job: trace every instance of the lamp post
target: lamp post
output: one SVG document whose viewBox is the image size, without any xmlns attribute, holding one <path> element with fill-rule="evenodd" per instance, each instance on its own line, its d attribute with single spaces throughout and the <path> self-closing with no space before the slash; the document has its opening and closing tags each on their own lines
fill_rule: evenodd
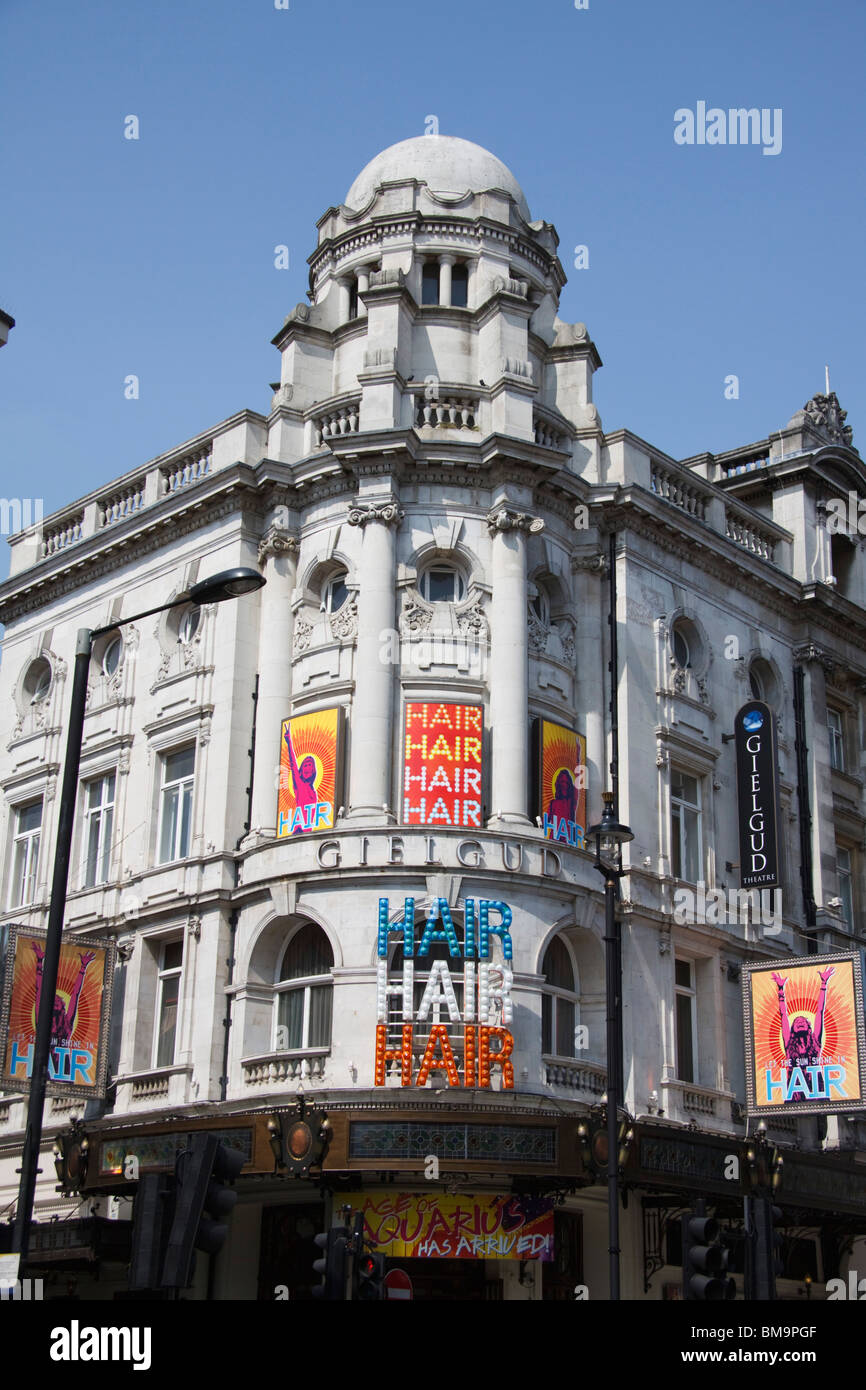
<svg viewBox="0 0 866 1390">
<path fill-rule="evenodd" d="M 45 1098 L 51 1047 L 52 1021 L 60 957 L 85 710 L 88 675 L 94 639 L 127 624 L 183 604 L 216 603 L 236 598 L 262 587 L 266 581 L 256 570 L 235 567 L 198 583 L 170 602 L 94 630 L 84 628 L 78 630 L 69 720 L 40 997 L 36 1028 L 22 1163 L 12 1248 L 19 1256 L 19 1278 L 23 1270 L 29 1249 L 30 1228 L 38 1173 Z"/>
<path fill-rule="evenodd" d="M 620 1300 L 619 1197 L 619 1109 L 622 1098 L 622 995 L 621 930 L 615 909 L 619 880 L 623 875 L 621 846 L 635 838 L 629 827 L 618 822 L 614 810 L 614 794 L 605 791 L 602 795 L 604 806 L 601 822 L 589 828 L 588 837 L 595 840 L 596 857 L 595 866 L 605 879 L 605 958 L 607 1049 L 607 1157 L 609 1228 L 609 1281 L 611 1302 Z"/>
</svg>

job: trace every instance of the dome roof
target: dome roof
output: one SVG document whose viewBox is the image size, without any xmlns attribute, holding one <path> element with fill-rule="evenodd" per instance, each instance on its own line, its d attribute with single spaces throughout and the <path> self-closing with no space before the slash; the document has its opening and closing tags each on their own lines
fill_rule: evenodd
<svg viewBox="0 0 866 1390">
<path fill-rule="evenodd" d="M 399 142 L 385 149 L 366 165 L 351 185 L 343 203 L 351 209 L 358 210 L 366 206 L 378 186 L 385 182 L 414 178 L 426 184 L 431 192 L 454 196 L 500 188 L 512 196 L 525 220 L 530 221 L 529 207 L 520 185 L 504 163 L 483 147 L 461 138 L 441 135 L 424 135 Z"/>
</svg>

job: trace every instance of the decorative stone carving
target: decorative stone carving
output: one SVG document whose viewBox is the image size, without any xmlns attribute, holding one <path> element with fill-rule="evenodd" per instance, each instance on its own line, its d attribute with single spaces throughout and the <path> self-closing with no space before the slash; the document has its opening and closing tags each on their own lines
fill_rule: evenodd
<svg viewBox="0 0 866 1390">
<path fill-rule="evenodd" d="M 494 293 L 504 292 L 525 299 L 528 293 L 528 282 L 510 277 L 496 277 L 493 282 L 493 289 Z"/>
<path fill-rule="evenodd" d="M 187 934 L 195 940 L 199 941 L 201 934 L 201 928 L 202 924 L 201 917 L 196 915 L 192 915 L 188 918 L 187 925 Z"/>
<path fill-rule="evenodd" d="M 399 267 L 387 267 L 380 270 L 371 272 L 369 276 L 369 289 L 391 285 L 402 286 L 405 282 L 405 272 Z"/>
<path fill-rule="evenodd" d="M 471 635 L 481 638 L 486 637 L 488 632 L 488 623 L 480 602 L 477 601 L 469 607 L 456 613 L 456 620 L 459 632 L 465 636 Z"/>
<path fill-rule="evenodd" d="M 847 412 L 841 409 L 835 392 L 830 392 L 829 395 L 817 394 L 806 403 L 803 409 L 811 423 L 832 442 L 852 447 L 853 431 L 851 427 L 846 425 Z"/>
<path fill-rule="evenodd" d="M 699 698 L 702 704 L 709 704 L 709 695 L 707 685 L 706 677 L 698 677 L 696 680 Z"/>
<path fill-rule="evenodd" d="M 372 369 L 378 367 L 393 367 L 396 363 L 396 348 L 375 348 L 366 350 L 363 359 L 363 369 Z"/>
<path fill-rule="evenodd" d="M 571 562 L 572 572 L 591 572 L 603 574 L 608 570 L 608 558 L 604 553 L 592 555 L 574 557 Z"/>
<path fill-rule="evenodd" d="M 417 596 L 404 593 L 400 622 L 402 636 L 412 636 L 429 631 L 433 615 L 433 609 L 421 601 Z"/>
<path fill-rule="evenodd" d="M 823 648 L 814 643 L 805 643 L 795 648 L 793 654 L 795 661 L 807 664 L 814 663 L 820 664 L 827 674 L 832 676 L 835 669 L 836 663 L 832 656 Z"/>
<path fill-rule="evenodd" d="M 293 398 L 293 384 L 286 383 L 279 386 L 272 395 L 271 404 L 273 411 L 283 405 L 288 405 Z"/>
<path fill-rule="evenodd" d="M 202 717 L 199 728 L 199 736 L 198 741 L 200 746 L 205 746 L 210 743 L 211 735 L 211 717 L 209 714 Z"/>
<path fill-rule="evenodd" d="M 302 617 L 297 615 L 294 623 L 293 646 L 293 653 L 296 655 L 308 649 L 310 644 L 310 636 L 313 630 L 313 626 Z"/>
<path fill-rule="evenodd" d="M 350 507 L 347 518 L 349 525 L 363 527 L 374 521 L 387 525 L 398 523 L 403 519 L 404 512 L 394 501 L 378 504 L 357 503 Z"/>
<path fill-rule="evenodd" d="M 555 625 L 560 639 L 565 660 L 570 665 L 574 664 L 575 654 L 575 632 L 574 625 L 568 618 Z"/>
<path fill-rule="evenodd" d="M 122 747 L 118 754 L 117 769 L 119 775 L 126 775 L 129 773 L 131 760 L 131 751 L 129 747 Z"/>
<path fill-rule="evenodd" d="M 338 639 L 352 638 L 357 635 L 358 623 L 358 614 L 356 597 L 352 596 L 344 602 L 340 609 L 330 615 L 329 625 L 332 635 Z"/>
<path fill-rule="evenodd" d="M 669 763 L 669 754 L 667 750 L 660 747 L 657 752 L 656 763 L 658 768 L 663 769 L 667 767 Z"/>
<path fill-rule="evenodd" d="M 527 621 L 528 643 L 530 655 L 537 657 L 543 656 L 546 651 L 548 638 L 550 634 L 550 628 L 542 622 L 531 606 L 528 610 Z"/>
<path fill-rule="evenodd" d="M 687 671 L 681 667 L 671 657 L 671 665 L 673 673 L 672 683 L 674 692 L 678 694 L 682 694 L 686 691 L 687 677 Z"/>
<path fill-rule="evenodd" d="M 131 938 L 122 941 L 118 940 L 117 945 L 117 955 L 121 962 L 126 963 L 130 960 L 134 952 L 135 946 L 135 938 Z"/>
<path fill-rule="evenodd" d="M 258 562 L 261 567 L 270 556 L 293 553 L 297 552 L 299 545 L 297 537 L 290 535 L 284 528 L 276 526 L 270 526 L 259 543 L 258 552 Z"/>
<path fill-rule="evenodd" d="M 502 507 L 489 513 L 486 518 L 486 525 L 491 536 L 513 530 L 520 530 L 533 534 L 541 532 L 544 528 L 543 520 L 507 507 Z"/>
<path fill-rule="evenodd" d="M 528 360 L 514 358 L 503 356 L 500 360 L 500 372 L 503 374 L 509 374 L 519 376 L 532 381 L 532 365 Z"/>
</svg>

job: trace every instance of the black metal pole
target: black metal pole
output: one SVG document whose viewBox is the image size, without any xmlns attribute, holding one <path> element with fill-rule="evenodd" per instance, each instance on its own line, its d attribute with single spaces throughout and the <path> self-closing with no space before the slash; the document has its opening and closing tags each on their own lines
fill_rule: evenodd
<svg viewBox="0 0 866 1390">
<path fill-rule="evenodd" d="M 609 1295 L 611 1301 L 620 1301 L 619 1192 L 619 1178 L 618 1161 L 619 1064 L 621 1044 L 619 963 L 620 957 L 615 902 L 616 878 L 608 872 L 605 876 L 605 955 L 606 977 L 608 1185 L 609 1231 Z"/>
<path fill-rule="evenodd" d="M 50 902 L 36 1030 L 20 1181 L 12 1250 L 20 1255 L 19 1278 L 28 1256 L 30 1230 L 39 1166 L 45 1098 L 52 1038 L 52 1023 L 60 957 L 78 779 L 88 677 L 93 635 L 90 629 L 80 629 L 77 635 L 74 673 Z"/>
</svg>

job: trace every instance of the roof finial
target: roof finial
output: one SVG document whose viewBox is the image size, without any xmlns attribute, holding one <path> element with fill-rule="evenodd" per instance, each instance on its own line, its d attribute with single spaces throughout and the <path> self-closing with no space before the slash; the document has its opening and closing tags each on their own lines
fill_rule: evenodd
<svg viewBox="0 0 866 1390">
<path fill-rule="evenodd" d="M 825 365 L 825 395 L 828 396 L 830 395 L 829 366 Z"/>
</svg>

